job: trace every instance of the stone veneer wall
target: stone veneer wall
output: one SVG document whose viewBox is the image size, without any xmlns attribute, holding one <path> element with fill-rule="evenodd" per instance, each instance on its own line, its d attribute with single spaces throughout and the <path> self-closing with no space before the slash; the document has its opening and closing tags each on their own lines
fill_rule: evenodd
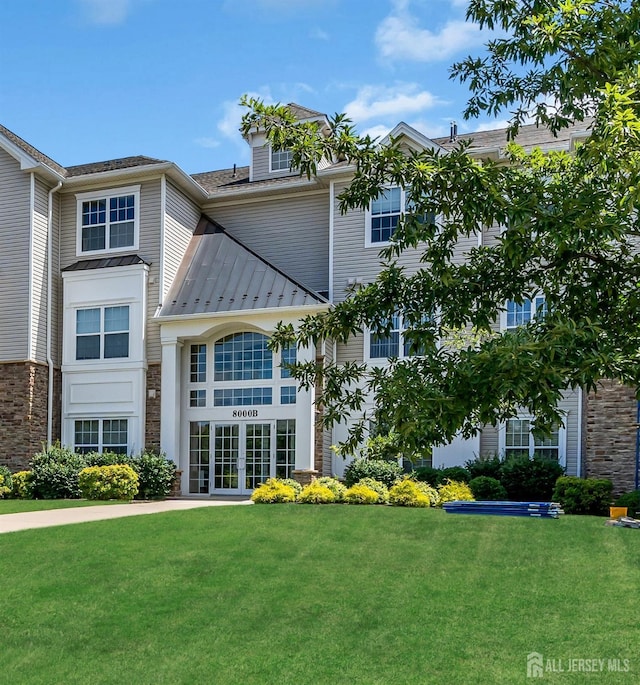
<svg viewBox="0 0 640 685">
<path fill-rule="evenodd" d="M 615 494 L 633 490 L 635 486 L 637 425 L 637 403 L 634 390 L 613 381 L 603 381 L 595 394 L 591 393 L 585 398 L 584 477 L 605 478 L 612 480 Z"/>
<path fill-rule="evenodd" d="M 48 369 L 47 365 L 30 362 L 0 363 L 0 463 L 9 467 L 13 472 L 26 467 L 32 456 L 41 450 L 47 439 L 47 405 Z M 54 378 L 54 402 L 53 441 L 60 438 L 60 372 L 56 371 Z"/>
<path fill-rule="evenodd" d="M 145 449 L 160 450 L 160 422 L 161 408 L 160 404 L 161 384 L 161 364 L 150 364 L 147 369 L 146 382 L 146 414 L 145 437 Z"/>
</svg>

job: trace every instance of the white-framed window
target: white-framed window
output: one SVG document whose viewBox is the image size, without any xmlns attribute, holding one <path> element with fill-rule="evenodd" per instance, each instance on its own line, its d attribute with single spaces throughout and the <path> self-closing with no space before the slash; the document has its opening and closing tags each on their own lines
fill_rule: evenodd
<svg viewBox="0 0 640 685">
<path fill-rule="evenodd" d="M 513 329 L 526 324 L 535 318 L 544 318 L 547 312 L 547 306 L 544 296 L 537 296 L 531 299 L 524 299 L 521 304 L 511 300 L 507 301 L 504 319 L 504 328 L 508 330 Z"/>
<path fill-rule="evenodd" d="M 75 360 L 86 360 L 124 358 L 129 357 L 129 305 L 124 305 L 115 306 L 95 307 L 76 310 L 76 349 Z"/>
<path fill-rule="evenodd" d="M 414 210 L 414 204 L 411 199 L 409 190 L 398 186 L 389 186 L 376 198 L 372 201 L 368 210 L 365 214 L 366 233 L 365 238 L 365 247 L 379 247 L 388 243 L 392 236 L 403 214 Z M 435 214 L 425 214 L 420 221 L 430 224 L 435 224 L 436 220 Z"/>
<path fill-rule="evenodd" d="M 79 453 L 100 452 L 110 452 L 124 455 L 128 454 L 128 420 L 120 418 L 116 419 L 108 419 L 92 418 L 90 419 L 79 419 L 74 421 L 74 450 Z"/>
<path fill-rule="evenodd" d="M 509 419 L 503 423 L 500 429 L 499 444 L 500 451 L 504 454 L 505 458 L 523 456 L 531 458 L 536 455 L 545 456 L 550 459 L 558 461 L 561 465 L 565 465 L 566 453 L 566 429 L 562 426 L 556 426 L 548 437 L 535 436 L 532 430 L 532 417 L 524 415 Z"/>
<path fill-rule="evenodd" d="M 270 152 L 270 172 L 281 171 L 288 171 L 291 169 L 292 159 L 292 154 L 291 150 L 275 150 L 271 147 Z"/>
<path fill-rule="evenodd" d="M 393 358 L 406 358 L 414 356 L 419 353 L 414 347 L 406 334 L 407 329 L 404 318 L 402 314 L 396 313 L 391 318 L 391 326 L 388 334 L 384 333 L 377 333 L 371 329 L 366 329 L 365 334 L 365 358 L 369 360 L 377 360 Z M 425 314 L 425 320 L 428 318 Z"/>
<path fill-rule="evenodd" d="M 140 198 L 140 186 L 131 186 L 105 191 L 99 191 L 77 194 L 77 255 L 98 254 L 96 253 L 129 251 L 138 247 Z"/>
<path fill-rule="evenodd" d="M 211 406 L 215 408 L 244 406 L 285 405 L 297 404 L 297 386 L 285 364 L 294 364 L 297 359 L 296 346 L 286 347 L 277 352 L 270 350 L 268 336 L 254 331 L 243 331 L 225 336 L 209 343 L 193 343 L 188 348 L 188 364 L 186 377 L 188 381 L 187 398 L 189 408 L 199 408 Z"/>
</svg>

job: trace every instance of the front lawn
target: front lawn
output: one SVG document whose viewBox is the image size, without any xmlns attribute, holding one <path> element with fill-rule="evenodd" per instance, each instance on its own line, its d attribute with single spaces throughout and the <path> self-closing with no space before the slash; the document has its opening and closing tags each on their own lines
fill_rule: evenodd
<svg viewBox="0 0 640 685">
<path fill-rule="evenodd" d="M 527 654 L 537 652 L 563 672 L 545 672 L 543 682 L 617 684 L 639 682 L 640 530 L 606 528 L 602 518 L 572 517 L 550 520 L 450 515 L 438 510 L 346 506 L 260 505 L 249 507 L 217 507 L 0 535 L 0 576 L 2 580 L 2 679 L 8 683 L 57 683 L 314 684 L 486 684 L 527 682 Z M 603 671 L 596 673 L 568 672 L 573 660 L 605 659 Z M 626 667 L 630 672 L 609 672 L 609 667 Z"/>
<path fill-rule="evenodd" d="M 96 501 L 67 499 L 45 500 L 30 500 L 10 499 L 8 500 L 0 499 L 0 515 L 5 514 L 22 513 L 26 512 L 48 510 L 66 508 L 92 506 L 117 503 L 121 504 L 124 502 L 112 501 Z"/>
</svg>

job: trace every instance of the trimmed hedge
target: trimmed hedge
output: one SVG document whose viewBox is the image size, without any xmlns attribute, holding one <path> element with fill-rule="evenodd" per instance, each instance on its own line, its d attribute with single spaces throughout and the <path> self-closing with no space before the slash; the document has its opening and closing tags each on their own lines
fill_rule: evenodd
<svg viewBox="0 0 640 685">
<path fill-rule="evenodd" d="M 83 497 L 90 500 L 132 500 L 138 491 L 138 475 L 129 465 L 115 464 L 114 465 L 96 466 L 87 467 L 81 470 L 78 476 L 79 487 Z"/>
<path fill-rule="evenodd" d="M 391 488 L 395 483 L 403 477 L 403 471 L 401 466 L 394 462 L 357 458 L 346 467 L 344 476 L 345 484 L 348 488 L 365 478 L 372 478 L 384 484 L 387 488 Z"/>
<path fill-rule="evenodd" d="M 608 515 L 612 497 L 612 481 L 605 479 L 584 479 L 577 477 L 564 476 L 558 478 L 553 492 L 553 500 L 559 502 L 567 514 Z"/>
<path fill-rule="evenodd" d="M 499 501 L 506 500 L 508 496 L 506 490 L 500 481 L 495 478 L 487 476 L 479 476 L 469 481 L 469 487 L 475 499 L 481 501 Z"/>
<path fill-rule="evenodd" d="M 636 490 L 626 493 L 625 493 L 618 497 L 615 502 L 615 506 L 627 507 L 628 512 L 628 516 L 635 518 L 640 517 L 640 490 Z"/>
</svg>

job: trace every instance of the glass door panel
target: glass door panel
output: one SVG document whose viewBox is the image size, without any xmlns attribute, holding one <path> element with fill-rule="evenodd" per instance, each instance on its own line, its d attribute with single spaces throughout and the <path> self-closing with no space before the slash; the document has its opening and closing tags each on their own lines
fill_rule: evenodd
<svg viewBox="0 0 640 685">
<path fill-rule="evenodd" d="M 238 490 L 239 486 L 240 457 L 239 444 L 239 424 L 215 424 L 214 451 L 213 490 Z"/>
<path fill-rule="evenodd" d="M 270 477 L 271 465 L 271 454 L 272 450 L 271 439 L 271 423 L 260 423 L 258 424 L 246 424 L 245 429 L 245 463 L 244 486 L 245 490 L 253 490 Z"/>
</svg>

